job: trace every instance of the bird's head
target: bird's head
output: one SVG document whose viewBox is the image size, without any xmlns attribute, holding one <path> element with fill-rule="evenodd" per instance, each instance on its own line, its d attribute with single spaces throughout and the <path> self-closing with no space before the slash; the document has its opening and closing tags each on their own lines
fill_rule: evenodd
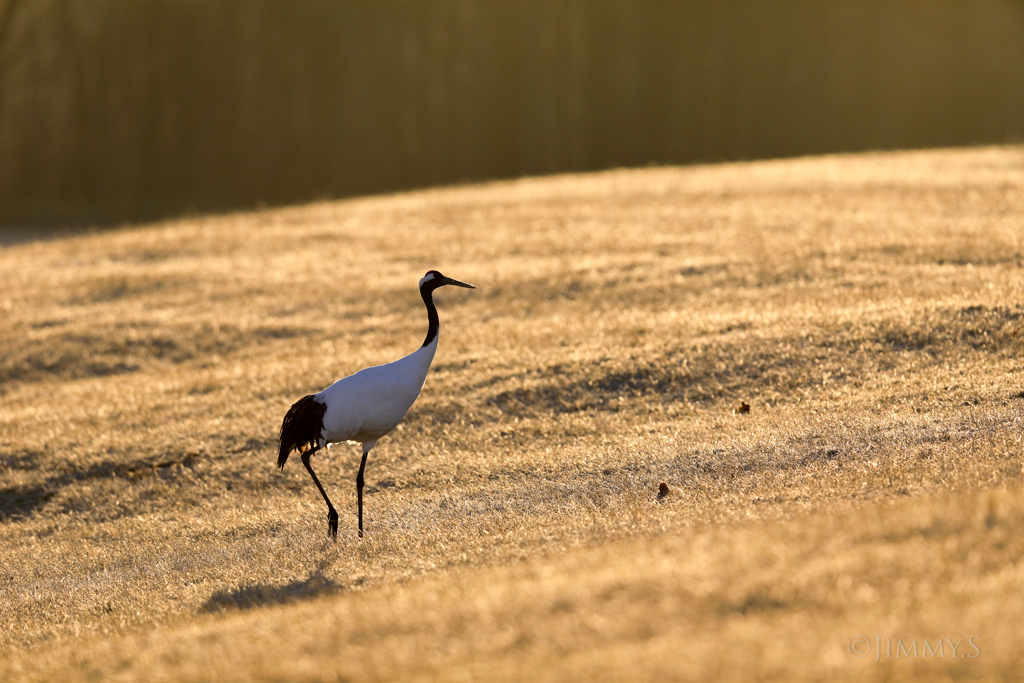
<svg viewBox="0 0 1024 683">
<path fill-rule="evenodd" d="M 420 281 L 419 284 L 421 291 L 432 291 L 442 286 L 449 285 L 453 285 L 465 288 L 475 289 L 474 285 L 459 281 L 448 277 L 435 270 L 429 270 Z"/>
</svg>

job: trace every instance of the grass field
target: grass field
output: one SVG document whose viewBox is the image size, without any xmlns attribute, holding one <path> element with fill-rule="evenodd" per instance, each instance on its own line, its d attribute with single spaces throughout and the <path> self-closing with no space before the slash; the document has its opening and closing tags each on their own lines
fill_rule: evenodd
<svg viewBox="0 0 1024 683">
<path fill-rule="evenodd" d="M 505 182 L 168 222 L 9 246 L 0 257 L 0 680 L 767 680 L 1016 680 L 1024 663 L 1024 373 L 1024 147 L 1006 147 L 815 158 L 686 168 L 655 168 Z M 342 518 L 337 542 L 328 541 L 324 504 L 298 461 L 276 470 L 276 436 L 292 401 L 366 365 L 386 362 L 417 349 L 427 326 L 415 283 L 431 267 L 479 288 L 440 291 L 441 343 L 423 393 L 402 426 L 379 443 L 367 465 L 366 538 L 355 534 L 356 446 L 339 445 L 314 460 Z"/>
</svg>

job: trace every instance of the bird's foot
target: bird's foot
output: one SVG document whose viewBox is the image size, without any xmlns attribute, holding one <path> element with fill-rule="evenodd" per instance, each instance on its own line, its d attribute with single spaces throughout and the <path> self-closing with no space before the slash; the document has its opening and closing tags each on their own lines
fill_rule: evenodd
<svg viewBox="0 0 1024 683">
<path fill-rule="evenodd" d="M 327 516 L 329 527 L 329 536 L 333 538 L 337 538 L 338 526 L 338 521 L 339 517 L 337 512 L 333 509 L 330 509 Z"/>
</svg>

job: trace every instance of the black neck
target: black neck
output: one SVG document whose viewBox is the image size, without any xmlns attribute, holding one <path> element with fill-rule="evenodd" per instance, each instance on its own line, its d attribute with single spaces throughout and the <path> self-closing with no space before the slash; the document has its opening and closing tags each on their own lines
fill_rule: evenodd
<svg viewBox="0 0 1024 683">
<path fill-rule="evenodd" d="M 433 291 L 438 287 L 430 285 L 432 283 L 426 283 L 421 289 L 421 295 L 426 306 L 428 315 L 428 329 L 423 346 L 426 346 L 433 342 L 437 336 L 439 328 L 439 320 L 437 311 L 432 298 Z"/>
</svg>

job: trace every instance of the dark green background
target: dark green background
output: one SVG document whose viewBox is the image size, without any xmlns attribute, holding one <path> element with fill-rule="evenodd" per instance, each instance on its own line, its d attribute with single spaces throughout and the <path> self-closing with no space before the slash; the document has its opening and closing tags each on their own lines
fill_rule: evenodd
<svg viewBox="0 0 1024 683">
<path fill-rule="evenodd" d="M 454 1 L 206 0 L 0 0 L 0 223 L 111 221 L 298 201 L 462 181 L 610 167 L 787 156 L 835 151 L 981 144 L 1024 140 L 1024 2 L 1017 0 L 470 0 Z"/>
</svg>

